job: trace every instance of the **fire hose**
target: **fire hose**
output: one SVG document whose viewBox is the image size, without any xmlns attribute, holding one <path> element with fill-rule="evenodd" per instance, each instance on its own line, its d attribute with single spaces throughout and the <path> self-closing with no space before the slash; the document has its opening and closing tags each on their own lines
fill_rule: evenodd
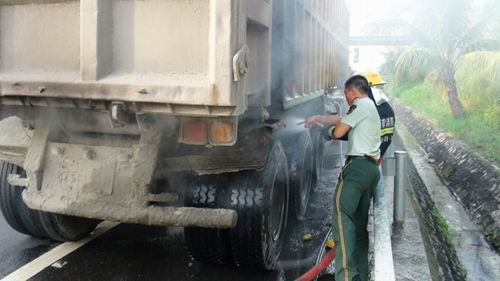
<svg viewBox="0 0 500 281">
<path fill-rule="evenodd" d="M 335 247 L 333 247 L 323 258 L 321 261 L 307 272 L 295 280 L 296 281 L 311 281 L 315 279 L 317 277 L 334 261 L 335 257 Z"/>
</svg>

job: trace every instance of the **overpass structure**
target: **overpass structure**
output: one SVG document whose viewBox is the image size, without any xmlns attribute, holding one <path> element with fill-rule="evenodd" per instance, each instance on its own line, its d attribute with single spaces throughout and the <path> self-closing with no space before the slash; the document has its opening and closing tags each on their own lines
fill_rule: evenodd
<svg viewBox="0 0 500 281">
<path fill-rule="evenodd" d="M 413 44 L 413 40 L 408 36 L 352 36 L 349 40 L 350 46 L 401 46 Z"/>
</svg>

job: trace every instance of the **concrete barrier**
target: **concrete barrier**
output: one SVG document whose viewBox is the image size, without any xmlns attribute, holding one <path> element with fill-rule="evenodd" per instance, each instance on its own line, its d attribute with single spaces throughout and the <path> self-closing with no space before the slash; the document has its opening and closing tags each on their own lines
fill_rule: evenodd
<svg viewBox="0 0 500 281">
<path fill-rule="evenodd" d="M 402 122 L 428 154 L 428 162 L 432 163 L 453 192 L 463 204 L 472 220 L 479 225 L 497 249 L 500 249 L 500 169 L 472 150 L 465 144 L 445 133 L 434 124 L 409 107 L 403 105 L 398 99 L 394 99 L 392 103 L 399 122 Z"/>
</svg>

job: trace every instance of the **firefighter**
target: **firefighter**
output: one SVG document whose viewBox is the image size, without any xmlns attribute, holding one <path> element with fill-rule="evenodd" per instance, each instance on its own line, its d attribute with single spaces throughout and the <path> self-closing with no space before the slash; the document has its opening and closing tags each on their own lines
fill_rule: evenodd
<svg viewBox="0 0 500 281">
<path fill-rule="evenodd" d="M 387 97 L 383 91 L 383 87 L 386 83 L 378 72 L 374 71 L 367 71 L 364 75 L 371 87 L 371 92 L 369 97 L 376 105 L 377 109 L 381 122 L 381 157 L 378 164 L 380 164 L 384 155 L 391 144 L 393 135 L 395 131 L 395 115 Z"/>
<path fill-rule="evenodd" d="M 380 173 L 376 163 L 380 157 L 380 119 L 376 106 L 369 97 L 371 90 L 367 79 L 361 75 L 356 75 L 346 80 L 344 93 L 350 108 L 346 116 L 341 117 L 333 115 L 325 116 L 313 116 L 307 119 L 305 123 L 306 128 L 319 127 L 332 138 L 341 139 L 348 134 L 348 143 L 347 160 L 340 174 L 334 198 L 333 227 L 333 237 L 336 244 L 336 281 L 368 280 L 368 212 L 372 196 L 380 178 Z"/>
<path fill-rule="evenodd" d="M 370 87 L 374 87 L 378 88 L 383 89 L 383 86 L 388 83 L 387 82 L 383 80 L 382 76 L 376 71 L 372 70 L 369 70 L 364 73 L 360 75 L 362 75 L 367 79 L 370 85 Z"/>
</svg>

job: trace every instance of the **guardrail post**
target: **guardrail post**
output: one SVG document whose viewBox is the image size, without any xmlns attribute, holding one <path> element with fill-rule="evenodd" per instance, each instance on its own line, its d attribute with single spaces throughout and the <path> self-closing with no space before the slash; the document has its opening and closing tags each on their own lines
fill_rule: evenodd
<svg viewBox="0 0 500 281">
<path fill-rule="evenodd" d="M 406 204 L 405 189 L 407 184 L 406 179 L 406 162 L 409 154 L 405 151 L 395 151 L 396 165 L 396 173 L 394 183 L 394 224 L 402 224 L 405 222 L 406 214 Z"/>
</svg>

